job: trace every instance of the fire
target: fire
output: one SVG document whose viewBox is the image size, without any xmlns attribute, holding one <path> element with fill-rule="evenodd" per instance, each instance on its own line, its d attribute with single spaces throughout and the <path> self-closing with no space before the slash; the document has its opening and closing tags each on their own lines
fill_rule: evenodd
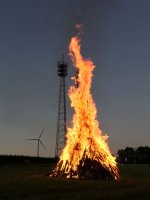
<svg viewBox="0 0 150 200">
<path fill-rule="evenodd" d="M 95 103 L 92 97 L 91 90 L 93 71 L 95 67 L 91 59 L 84 59 L 80 52 L 81 46 L 80 33 L 76 36 L 71 38 L 69 46 L 69 54 L 73 62 L 73 64 L 76 68 L 78 72 L 78 76 L 75 79 L 75 83 L 78 82 L 78 87 L 72 85 L 69 90 L 69 96 L 71 103 L 71 107 L 74 108 L 74 113 L 72 123 L 72 127 L 67 128 L 66 140 L 66 144 L 60 156 L 60 159 L 58 163 L 56 168 L 51 175 L 55 177 L 58 176 L 63 176 L 69 178 L 73 177 L 80 178 L 82 168 L 85 168 L 86 163 L 90 162 L 92 165 L 91 169 L 99 165 L 99 170 L 102 169 L 100 173 L 104 173 L 110 174 L 111 178 L 118 180 L 119 176 L 116 159 L 111 153 L 107 143 L 108 136 L 103 134 L 102 130 L 100 129 L 99 124 L 97 118 L 97 111 Z M 105 179 L 110 179 L 107 175 Z M 79 25 L 77 28 L 81 28 Z"/>
</svg>

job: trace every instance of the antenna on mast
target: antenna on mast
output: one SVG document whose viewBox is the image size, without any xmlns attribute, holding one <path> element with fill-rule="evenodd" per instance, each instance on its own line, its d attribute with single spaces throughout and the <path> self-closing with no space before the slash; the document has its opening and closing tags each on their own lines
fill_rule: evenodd
<svg viewBox="0 0 150 200">
<path fill-rule="evenodd" d="M 59 157 L 60 154 L 65 144 L 66 140 L 66 96 L 65 79 L 66 78 L 68 71 L 68 66 L 64 59 L 64 50 L 62 53 L 62 57 L 60 61 L 58 61 L 57 68 L 58 75 L 60 78 L 59 94 L 58 109 L 57 127 L 56 136 L 56 142 L 55 153 L 55 157 Z"/>
</svg>

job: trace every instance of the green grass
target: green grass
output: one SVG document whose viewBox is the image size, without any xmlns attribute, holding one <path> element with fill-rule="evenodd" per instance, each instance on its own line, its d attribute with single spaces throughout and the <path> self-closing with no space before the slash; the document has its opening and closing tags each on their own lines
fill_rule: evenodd
<svg viewBox="0 0 150 200">
<path fill-rule="evenodd" d="M 130 200 L 128 199 L 150 200 L 150 165 L 122 165 L 118 168 L 120 168 L 121 179 L 120 182 L 112 181 L 89 181 L 81 180 L 83 181 L 76 180 L 48 178 L 46 175 L 50 170 L 50 165 L 32 165 L 28 167 L 21 165 L 0 165 L 0 200 L 49 200 L 54 200 L 52 199 L 61 200 L 117 200 Z"/>
</svg>

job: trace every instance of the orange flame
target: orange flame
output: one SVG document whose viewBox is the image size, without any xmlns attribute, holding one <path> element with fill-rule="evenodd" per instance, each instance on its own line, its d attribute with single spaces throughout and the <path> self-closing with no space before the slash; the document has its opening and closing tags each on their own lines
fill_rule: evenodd
<svg viewBox="0 0 150 200">
<path fill-rule="evenodd" d="M 108 146 L 107 141 L 108 136 L 103 134 L 102 130 L 99 128 L 99 124 L 97 118 L 97 110 L 91 94 L 91 88 L 93 73 L 95 67 L 93 63 L 90 59 L 84 59 L 80 52 L 81 45 L 80 44 L 80 37 L 79 39 L 80 33 L 76 37 L 72 37 L 69 45 L 69 49 L 70 55 L 74 65 L 78 71 L 78 76 L 76 82 L 78 83 L 78 87 L 72 85 L 69 90 L 69 97 L 71 101 L 71 107 L 73 107 L 75 112 L 73 116 L 72 124 L 72 128 L 67 128 L 67 136 L 66 134 L 67 139 L 66 144 L 60 156 L 60 160 L 57 165 L 56 171 L 61 170 L 68 175 L 70 170 L 77 171 L 77 168 L 85 153 L 87 158 L 98 161 L 103 167 L 108 169 L 112 173 L 114 174 L 114 178 L 118 180 L 119 176 L 115 157 L 111 153 Z"/>
</svg>

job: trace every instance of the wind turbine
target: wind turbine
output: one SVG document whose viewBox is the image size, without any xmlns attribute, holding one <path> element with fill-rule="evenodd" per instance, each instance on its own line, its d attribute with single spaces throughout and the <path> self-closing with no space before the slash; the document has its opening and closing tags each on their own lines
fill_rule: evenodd
<svg viewBox="0 0 150 200">
<path fill-rule="evenodd" d="M 42 145 L 45 150 L 46 150 L 45 146 L 44 145 L 40 139 L 45 129 L 45 127 L 40 134 L 41 135 L 37 138 L 33 139 L 26 139 L 28 140 L 37 141 L 38 142 L 37 149 L 37 157 L 39 157 L 39 149 L 40 143 Z"/>
</svg>

